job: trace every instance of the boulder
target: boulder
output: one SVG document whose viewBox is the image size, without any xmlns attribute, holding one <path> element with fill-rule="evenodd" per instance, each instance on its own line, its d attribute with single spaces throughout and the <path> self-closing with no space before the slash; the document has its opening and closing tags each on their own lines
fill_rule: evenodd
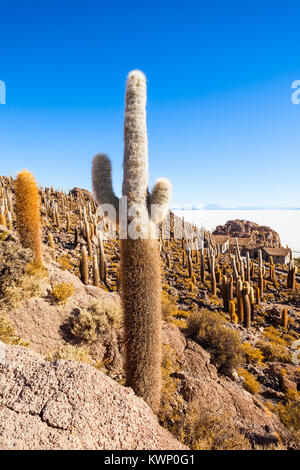
<svg viewBox="0 0 300 470">
<path fill-rule="evenodd" d="M 139 449 L 162 450 L 182 450 L 187 449 L 157 423 L 157 419 L 147 404 L 135 395 L 131 389 L 123 387 L 103 373 L 88 365 L 80 363 L 60 360 L 53 363 L 45 361 L 35 352 L 27 348 L 6 345 L 4 363 L 0 364 L 0 450 L 28 449 L 33 450 L 89 449 L 132 450 Z"/>
</svg>

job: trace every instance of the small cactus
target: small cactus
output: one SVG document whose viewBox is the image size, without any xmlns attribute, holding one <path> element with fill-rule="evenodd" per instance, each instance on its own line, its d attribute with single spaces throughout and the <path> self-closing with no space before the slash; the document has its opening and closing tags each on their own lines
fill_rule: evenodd
<svg viewBox="0 0 300 470">
<path fill-rule="evenodd" d="M 237 323 L 238 323 L 238 318 L 236 314 L 235 305 L 235 303 L 232 299 L 229 304 L 230 317 L 232 322 Z"/>
<path fill-rule="evenodd" d="M 288 310 L 285 308 L 283 308 L 281 315 L 281 325 L 283 328 L 287 328 L 288 322 Z"/>
<path fill-rule="evenodd" d="M 53 234 L 50 232 L 48 232 L 48 244 L 51 249 L 51 255 L 54 260 L 55 260 L 56 256 L 55 244 L 54 241 Z"/>
</svg>

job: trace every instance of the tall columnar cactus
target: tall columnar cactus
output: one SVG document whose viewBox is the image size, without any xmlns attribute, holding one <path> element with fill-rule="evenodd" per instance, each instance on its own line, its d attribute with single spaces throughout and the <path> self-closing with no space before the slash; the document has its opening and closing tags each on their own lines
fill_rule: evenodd
<svg viewBox="0 0 300 470">
<path fill-rule="evenodd" d="M 215 257 L 216 256 L 212 255 L 210 261 L 211 280 L 211 289 L 212 295 L 214 295 L 215 296 L 217 292 L 217 288 L 215 270 Z"/>
<path fill-rule="evenodd" d="M 95 287 L 99 287 L 100 285 L 100 277 L 99 272 L 98 259 L 97 254 L 94 254 L 93 257 L 93 284 Z"/>
<path fill-rule="evenodd" d="M 17 227 L 23 247 L 32 249 L 34 255 L 34 261 L 39 265 L 43 265 L 40 220 L 40 198 L 37 185 L 33 174 L 24 169 L 23 171 L 19 173 L 15 181 L 16 206 L 17 220 Z"/>
<path fill-rule="evenodd" d="M 265 268 L 266 267 L 263 266 L 259 267 L 258 284 L 259 289 L 260 293 L 260 299 L 263 300 L 264 296 L 265 284 L 264 282 Z"/>
<path fill-rule="evenodd" d="M 239 276 L 236 264 L 236 260 L 234 255 L 231 256 L 231 261 L 233 272 L 234 278 L 236 282 L 237 282 L 237 281 L 239 277 Z"/>
<path fill-rule="evenodd" d="M 250 286 L 248 282 L 245 282 L 242 289 L 242 293 L 244 310 L 244 327 L 249 328 L 251 324 L 251 310 L 250 295 L 251 291 L 250 290 Z"/>
<path fill-rule="evenodd" d="M 281 315 L 281 326 L 285 328 L 287 328 L 288 322 L 288 310 L 285 308 L 283 308 Z"/>
<path fill-rule="evenodd" d="M 187 255 L 188 263 L 188 274 L 190 279 L 192 279 L 193 275 L 193 264 L 192 257 L 190 252 L 188 252 L 188 257 Z"/>
<path fill-rule="evenodd" d="M 255 292 L 253 287 L 250 287 L 250 292 L 249 297 L 251 308 L 251 321 L 253 322 L 255 319 Z"/>
<path fill-rule="evenodd" d="M 202 246 L 201 251 L 201 260 L 200 273 L 201 281 L 204 285 L 205 281 L 205 250 Z"/>
<path fill-rule="evenodd" d="M 249 254 L 249 252 L 247 252 L 246 257 L 246 278 L 247 282 L 250 282 L 251 280 L 251 262 Z"/>
<path fill-rule="evenodd" d="M 287 288 L 293 290 L 296 288 L 296 276 L 298 268 L 295 265 L 293 261 L 292 260 L 289 264 L 289 269 L 287 277 Z"/>
<path fill-rule="evenodd" d="M 254 289 L 255 293 L 255 297 L 256 305 L 259 306 L 260 304 L 260 290 L 258 286 L 255 286 Z"/>
<path fill-rule="evenodd" d="M 89 280 L 88 271 L 88 258 L 87 251 L 85 246 L 82 246 L 81 251 L 80 267 L 81 279 L 83 283 L 87 285 Z"/>
<path fill-rule="evenodd" d="M 226 275 L 223 276 L 222 290 L 223 304 L 223 308 L 225 312 L 229 312 L 229 304 L 230 298 L 229 300 L 228 285 L 228 279 Z"/>
<path fill-rule="evenodd" d="M 240 277 L 237 281 L 236 287 L 237 305 L 237 309 L 239 321 L 240 324 L 242 324 L 244 320 L 244 309 L 242 293 L 243 283 Z"/>
<path fill-rule="evenodd" d="M 124 311 L 126 357 L 125 364 L 127 384 L 133 388 L 137 395 L 141 396 L 152 408 L 156 413 L 160 403 L 161 373 L 161 290 L 159 246 L 156 238 L 157 226 L 168 213 L 171 189 L 169 181 L 161 178 L 154 187 L 151 196 L 148 191 L 148 149 L 146 123 L 146 79 L 142 72 L 134 71 L 129 74 L 127 81 L 124 132 L 124 160 L 123 164 L 124 172 L 122 192 L 127 198 L 128 215 L 126 219 L 129 224 L 126 230 L 126 239 L 122 227 L 121 246 L 121 294 Z M 92 176 L 94 193 L 99 204 L 110 204 L 115 207 L 120 224 L 123 214 L 118 214 L 118 207 L 119 201 L 113 192 L 111 178 L 111 165 L 109 159 L 104 155 L 97 155 L 93 162 Z M 136 206 L 138 207 L 139 227 L 141 236 L 132 237 L 129 228 L 134 219 L 130 211 Z M 150 220 L 150 211 L 151 205 L 155 205 L 159 209 Z"/>
<path fill-rule="evenodd" d="M 275 279 L 275 268 L 274 264 L 270 264 L 269 276 L 269 280 L 272 281 L 276 280 Z"/>
</svg>

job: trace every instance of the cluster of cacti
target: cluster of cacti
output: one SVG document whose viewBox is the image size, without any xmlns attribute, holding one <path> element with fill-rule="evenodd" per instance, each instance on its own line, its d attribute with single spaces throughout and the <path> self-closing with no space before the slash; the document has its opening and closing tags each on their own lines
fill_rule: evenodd
<svg viewBox="0 0 300 470">
<path fill-rule="evenodd" d="M 127 199 L 128 214 L 132 208 L 137 208 L 140 223 L 137 238 L 132 238 L 126 225 L 126 237 L 121 239 L 121 294 L 124 311 L 126 358 L 125 364 L 127 384 L 131 386 L 139 396 L 143 397 L 153 410 L 157 412 L 160 402 L 161 374 L 161 292 L 159 242 L 155 237 L 157 233 L 156 227 L 167 214 L 170 197 L 170 183 L 164 179 L 158 181 L 154 187 L 151 196 L 148 190 L 148 160 L 146 118 L 146 81 L 144 75 L 137 70 L 129 74 L 127 82 L 124 130 L 124 172 L 122 193 Z M 94 158 L 92 175 L 94 192 L 99 204 L 110 204 L 114 206 L 117 214 L 119 210 L 119 201 L 112 190 L 110 162 L 105 155 L 99 155 Z M 155 204 L 160 209 L 154 221 L 150 219 L 150 212 L 151 204 Z M 132 223 L 134 217 L 128 216 L 126 222 Z M 118 215 L 121 221 L 122 214 Z"/>
</svg>

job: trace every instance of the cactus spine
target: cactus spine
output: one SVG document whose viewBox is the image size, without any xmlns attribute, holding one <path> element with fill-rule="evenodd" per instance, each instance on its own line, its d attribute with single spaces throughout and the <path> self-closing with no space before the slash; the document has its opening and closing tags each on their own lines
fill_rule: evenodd
<svg viewBox="0 0 300 470">
<path fill-rule="evenodd" d="M 125 365 L 127 384 L 132 387 L 137 395 L 143 397 L 155 413 L 158 409 L 160 404 L 161 372 L 161 293 L 160 262 L 158 242 L 154 235 L 157 226 L 167 214 L 169 205 L 171 188 L 169 182 L 164 179 L 159 180 L 154 187 L 151 196 L 148 191 L 148 152 L 146 122 L 146 83 L 145 76 L 139 71 L 134 71 L 129 74 L 127 81 L 124 132 L 124 172 L 122 192 L 127 198 L 128 212 L 137 204 L 141 226 L 141 236 L 134 239 L 127 231 L 127 238 L 121 237 L 121 294 L 124 311 L 125 341 L 126 348 Z M 100 155 L 93 160 L 93 189 L 99 204 L 109 203 L 114 205 L 118 212 L 118 200 L 112 191 L 110 163 L 106 156 Z M 149 214 L 150 207 L 154 204 L 160 209 L 150 221 Z M 132 218 L 128 216 L 128 222 L 132 223 Z"/>
</svg>

